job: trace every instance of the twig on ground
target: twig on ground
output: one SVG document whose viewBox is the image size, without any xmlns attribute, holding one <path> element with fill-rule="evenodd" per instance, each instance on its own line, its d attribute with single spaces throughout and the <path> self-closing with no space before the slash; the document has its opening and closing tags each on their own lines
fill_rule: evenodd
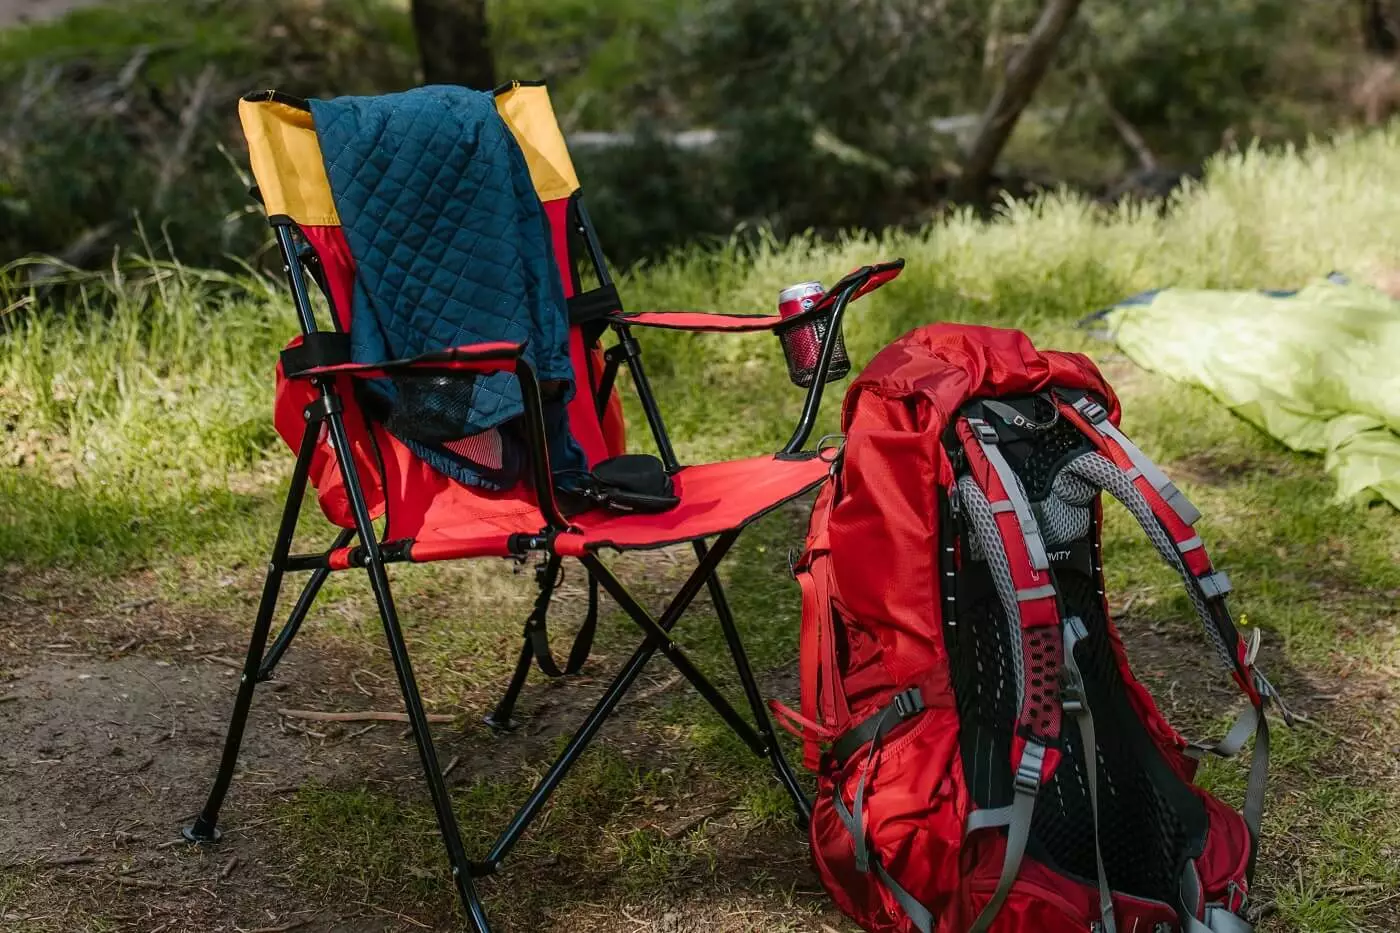
<svg viewBox="0 0 1400 933">
<path fill-rule="evenodd" d="M 322 739 L 328 738 L 325 733 L 315 731 L 297 722 L 284 720 L 281 724 L 284 729 L 288 729 L 308 736 L 313 738 Z"/>
<path fill-rule="evenodd" d="M 1357 743 L 1355 739 L 1330 728 L 1300 712 L 1294 711 L 1292 714 L 1294 719 L 1320 731 L 1349 745 L 1356 745 Z"/>
<path fill-rule="evenodd" d="M 116 607 L 116 611 L 121 612 L 131 612 L 151 605 L 157 602 L 157 597 L 148 597 L 125 602 L 120 604 Z"/>
<path fill-rule="evenodd" d="M 404 723 L 408 722 L 407 714 L 401 712 L 373 711 L 330 712 L 279 708 L 277 713 L 285 718 L 327 722 L 387 722 Z M 455 717 L 443 714 L 430 714 L 426 717 L 429 723 L 451 723 Z"/>
<path fill-rule="evenodd" d="M 679 673 L 673 675 L 625 699 L 619 706 L 627 706 L 646 702 L 665 692 L 680 682 L 683 678 Z"/>
<path fill-rule="evenodd" d="M 403 914 L 372 904 L 364 902 L 355 902 L 357 906 L 368 908 L 374 911 L 400 920 L 424 929 L 432 929 L 428 925 Z"/>
<path fill-rule="evenodd" d="M 460 755 L 454 756 L 443 771 L 442 774 L 444 780 L 460 762 Z"/>
<path fill-rule="evenodd" d="M 197 659 L 213 662 L 233 669 L 240 670 L 243 668 L 243 663 L 234 659 L 222 656 L 210 654 L 200 655 Z"/>
<path fill-rule="evenodd" d="M 218 877 L 221 881 L 225 879 L 235 870 L 239 863 L 239 857 L 235 855 L 226 863 L 220 871 Z"/>
<path fill-rule="evenodd" d="M 698 827 L 713 816 L 733 808 L 733 803 L 723 803 L 703 808 L 699 811 L 691 815 L 684 821 L 662 831 L 665 839 L 672 840 L 682 837 Z"/>
<path fill-rule="evenodd" d="M 0 696 L 0 704 L 17 701 L 21 698 L 18 694 L 10 694 L 6 695 Z"/>
<path fill-rule="evenodd" d="M 0 863 L 0 869 L 10 870 L 27 866 L 42 868 L 66 866 L 91 863 L 97 860 L 93 855 L 77 855 L 40 859 L 32 862 L 18 861 L 13 861 L 5 863 Z"/>
<path fill-rule="evenodd" d="M 296 920 L 288 923 L 277 926 L 254 928 L 243 932 L 246 933 L 285 933 L 303 926 L 306 924 L 307 920 Z"/>
<path fill-rule="evenodd" d="M 372 697 L 374 695 L 362 685 L 360 683 L 356 675 L 360 672 L 352 670 L 350 676 L 353 684 L 359 692 L 368 697 Z"/>
</svg>

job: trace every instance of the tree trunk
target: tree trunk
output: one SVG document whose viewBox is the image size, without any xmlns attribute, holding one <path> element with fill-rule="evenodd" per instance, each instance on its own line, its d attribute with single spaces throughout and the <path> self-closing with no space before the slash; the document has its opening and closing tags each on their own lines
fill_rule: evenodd
<svg viewBox="0 0 1400 933">
<path fill-rule="evenodd" d="M 1024 46 L 1009 64 L 1004 77 L 983 115 L 975 136 L 965 155 L 960 175 L 953 187 L 954 200 L 976 200 L 983 196 L 997 159 L 1046 72 L 1060 42 L 1081 5 L 1081 0 L 1048 0 Z"/>
<path fill-rule="evenodd" d="M 454 84 L 489 91 L 497 85 L 489 41 L 486 0 L 412 0 L 411 13 L 422 65 L 425 84 Z"/>
<path fill-rule="evenodd" d="M 1388 57 L 1395 55 L 1400 46 L 1400 35 L 1397 35 L 1397 29 L 1395 4 L 1386 0 L 1361 0 L 1363 41 L 1366 51 L 1374 55 Z"/>
</svg>

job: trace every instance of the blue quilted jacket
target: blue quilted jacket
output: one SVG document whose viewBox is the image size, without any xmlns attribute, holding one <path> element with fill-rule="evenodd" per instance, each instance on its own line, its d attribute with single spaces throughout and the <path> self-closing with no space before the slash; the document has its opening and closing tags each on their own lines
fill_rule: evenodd
<svg viewBox="0 0 1400 933">
<path fill-rule="evenodd" d="M 492 95 L 452 86 L 431 86 L 396 94 L 310 101 L 325 166 L 341 223 L 357 267 L 352 308 L 351 345 L 354 362 L 379 362 L 486 340 L 526 343 L 526 358 L 541 380 L 562 383 L 549 406 L 551 458 L 557 474 L 574 475 L 587 467 L 581 450 L 569 433 L 564 407 L 574 388 L 569 352 L 567 307 L 553 254 L 548 224 L 517 142 L 497 112 Z M 466 404 L 448 409 L 467 437 L 501 425 L 524 411 L 518 385 L 511 373 L 477 377 Z M 400 436 L 416 453 L 441 472 L 472 485 L 509 486 L 522 465 L 516 433 L 505 430 L 504 469 L 489 475 L 442 445 Z M 368 384 L 377 401 L 392 413 L 404 393 L 389 379 Z"/>
</svg>

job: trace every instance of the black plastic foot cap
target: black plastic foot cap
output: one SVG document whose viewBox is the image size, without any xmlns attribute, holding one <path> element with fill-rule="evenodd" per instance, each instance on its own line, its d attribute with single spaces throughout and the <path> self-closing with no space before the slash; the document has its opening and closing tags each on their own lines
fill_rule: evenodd
<svg viewBox="0 0 1400 933">
<path fill-rule="evenodd" d="M 483 721 L 495 734 L 508 734 L 516 731 L 519 727 L 520 723 L 512 718 L 499 718 L 493 713 L 484 717 Z"/>
<path fill-rule="evenodd" d="M 222 837 L 221 831 L 216 827 L 205 828 L 198 822 L 182 829 L 182 835 L 187 842 L 198 845 L 218 843 Z"/>
</svg>

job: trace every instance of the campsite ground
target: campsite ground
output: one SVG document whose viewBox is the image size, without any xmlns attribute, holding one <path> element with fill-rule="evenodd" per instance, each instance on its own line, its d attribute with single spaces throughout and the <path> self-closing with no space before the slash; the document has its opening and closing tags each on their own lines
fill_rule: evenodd
<svg viewBox="0 0 1400 933">
<path fill-rule="evenodd" d="M 198 807 L 219 749 L 257 583 L 257 567 L 236 568 L 203 605 L 169 590 L 148 570 L 96 582 L 75 572 L 11 567 L 4 572 L 0 640 L 6 662 L 0 685 L 0 809 L 9 817 L 0 827 L 0 917 L 15 931 L 344 931 L 454 929 L 456 914 L 411 742 L 401 724 L 323 724 L 281 716 L 279 710 L 394 710 L 399 704 L 387 659 L 368 637 L 333 636 L 324 629 L 326 616 L 354 617 L 365 604 L 342 601 L 315 616 L 273 683 L 260 692 L 219 848 L 200 851 L 178 841 L 178 829 Z M 788 821 L 785 802 L 673 676 L 655 667 L 500 879 L 485 884 L 489 904 L 506 930 L 852 930 L 829 906 L 806 863 L 805 845 Z M 1400 926 L 1394 799 L 1399 736 L 1393 668 L 1343 653 L 1298 664 L 1272 641 L 1262 663 L 1310 723 L 1279 737 L 1261 896 L 1262 930 L 1393 930 Z M 490 678 L 469 678 L 461 652 L 436 650 L 421 623 L 409 628 L 432 707 L 455 717 L 436 734 L 471 845 L 480 846 L 592 700 L 628 644 L 622 620 L 610 617 L 609 633 L 583 679 L 562 684 L 532 683 L 523 707 L 529 725 L 514 737 L 496 738 L 478 722 L 493 696 Z M 1173 601 L 1162 586 L 1143 585 L 1115 593 L 1115 608 L 1137 670 L 1181 728 L 1198 735 L 1216 724 L 1233 691 L 1208 665 L 1195 631 L 1159 606 Z M 737 557 L 760 568 L 737 584 L 740 604 L 778 600 L 782 621 L 794 618 L 777 544 L 800 532 L 801 508 L 790 508 L 764 521 L 760 544 Z M 1191 492 L 1239 488 L 1239 464 L 1194 456 L 1175 465 Z M 441 592 L 415 593 L 404 602 L 405 618 L 451 620 L 458 607 L 444 594 L 482 580 L 455 573 Z M 689 560 L 683 551 L 627 560 L 629 574 L 660 594 Z M 1336 606 L 1395 599 L 1322 570 L 1314 583 L 1322 599 Z M 719 652 L 704 649 L 714 619 L 704 604 L 686 627 L 713 668 Z M 793 698 L 792 665 L 780 663 L 763 678 L 768 694 Z M 1279 454 L 1250 464 L 1250 474 L 1287 477 L 1299 465 Z M 478 652 L 505 656 L 505 625 L 475 645 Z M 1132 398 L 1135 379 L 1120 362 L 1112 370 Z M 759 656 L 774 659 L 768 637 L 786 641 L 786 631 L 759 637 Z M 520 581 L 494 581 L 516 593 L 501 605 L 519 608 Z M 569 589 L 562 606 L 578 610 L 581 593 Z M 1338 616 L 1359 629 L 1389 623 Z M 1237 783 L 1215 768 L 1226 793 Z"/>
<path fill-rule="evenodd" d="M 75 281 L 72 304 L 19 315 L 0 339 L 0 901 L 0 924 L 7 932 L 457 929 L 460 922 L 409 741 L 394 724 L 329 726 L 279 714 L 279 709 L 394 710 L 398 702 L 366 585 L 354 572 L 335 576 L 275 684 L 259 692 L 220 847 L 204 852 L 174 842 L 207 790 L 285 483 L 289 458 L 268 423 L 272 360 L 294 325 L 276 281 L 126 260 L 120 271 Z M 1275 734 L 1274 767 L 1255 904 L 1262 933 L 1386 933 L 1400 928 L 1400 527 L 1394 510 L 1335 502 L 1321 459 L 1288 452 L 1197 390 L 1137 369 L 1073 324 L 1084 314 L 1140 289 L 1174 282 L 1209 287 L 1293 286 L 1336 267 L 1362 273 L 1393 265 L 1400 254 L 1400 135 L 1393 131 L 1295 153 L 1234 155 L 1167 211 L 1101 211 L 1069 198 L 1009 206 L 993 223 L 955 216 L 924 231 L 688 254 L 627 273 L 619 284 L 632 307 L 768 308 L 775 286 L 898 254 L 910 259 L 906 275 L 853 308 L 847 343 L 859 361 L 907 329 L 939 319 L 1023 327 L 1041 344 L 1091 350 L 1121 393 L 1126 431 L 1171 473 L 1205 514 L 1200 532 L 1236 584 L 1236 613 L 1264 632 L 1262 664 L 1304 720 Z M 621 719 L 607 727 L 501 877 L 483 887 L 505 930 L 849 931 L 817 888 L 782 795 L 692 693 L 656 665 Z M 581 681 L 529 686 L 524 734 L 497 740 L 478 723 L 506 676 L 529 600 L 529 575 L 489 565 L 394 568 L 397 598 L 430 710 L 453 718 L 436 729 L 471 846 L 478 852 L 636 642 L 621 614 L 605 611 L 596 656 Z M 644 346 L 683 461 L 764 450 L 785 437 L 798 403 L 770 338 L 658 335 Z M 1236 702 L 1191 622 L 1186 600 L 1130 520 L 1111 510 L 1106 527 L 1110 598 L 1137 671 L 1187 735 L 1219 734 Z M 793 700 L 797 594 L 785 566 L 804 522 L 800 504 L 767 517 L 744 536 L 722 572 L 768 693 Z M 659 603 L 691 566 L 683 550 L 619 559 L 649 604 Z M 730 691 L 718 629 L 702 600 L 681 630 L 685 646 Z M 1243 792 L 1243 766 L 1211 761 L 1204 781 L 1232 801 Z M 310 505 L 303 516 L 302 547 L 322 547 L 330 532 Z M 583 598 L 577 575 L 563 587 L 561 619 L 577 617 Z"/>
</svg>

